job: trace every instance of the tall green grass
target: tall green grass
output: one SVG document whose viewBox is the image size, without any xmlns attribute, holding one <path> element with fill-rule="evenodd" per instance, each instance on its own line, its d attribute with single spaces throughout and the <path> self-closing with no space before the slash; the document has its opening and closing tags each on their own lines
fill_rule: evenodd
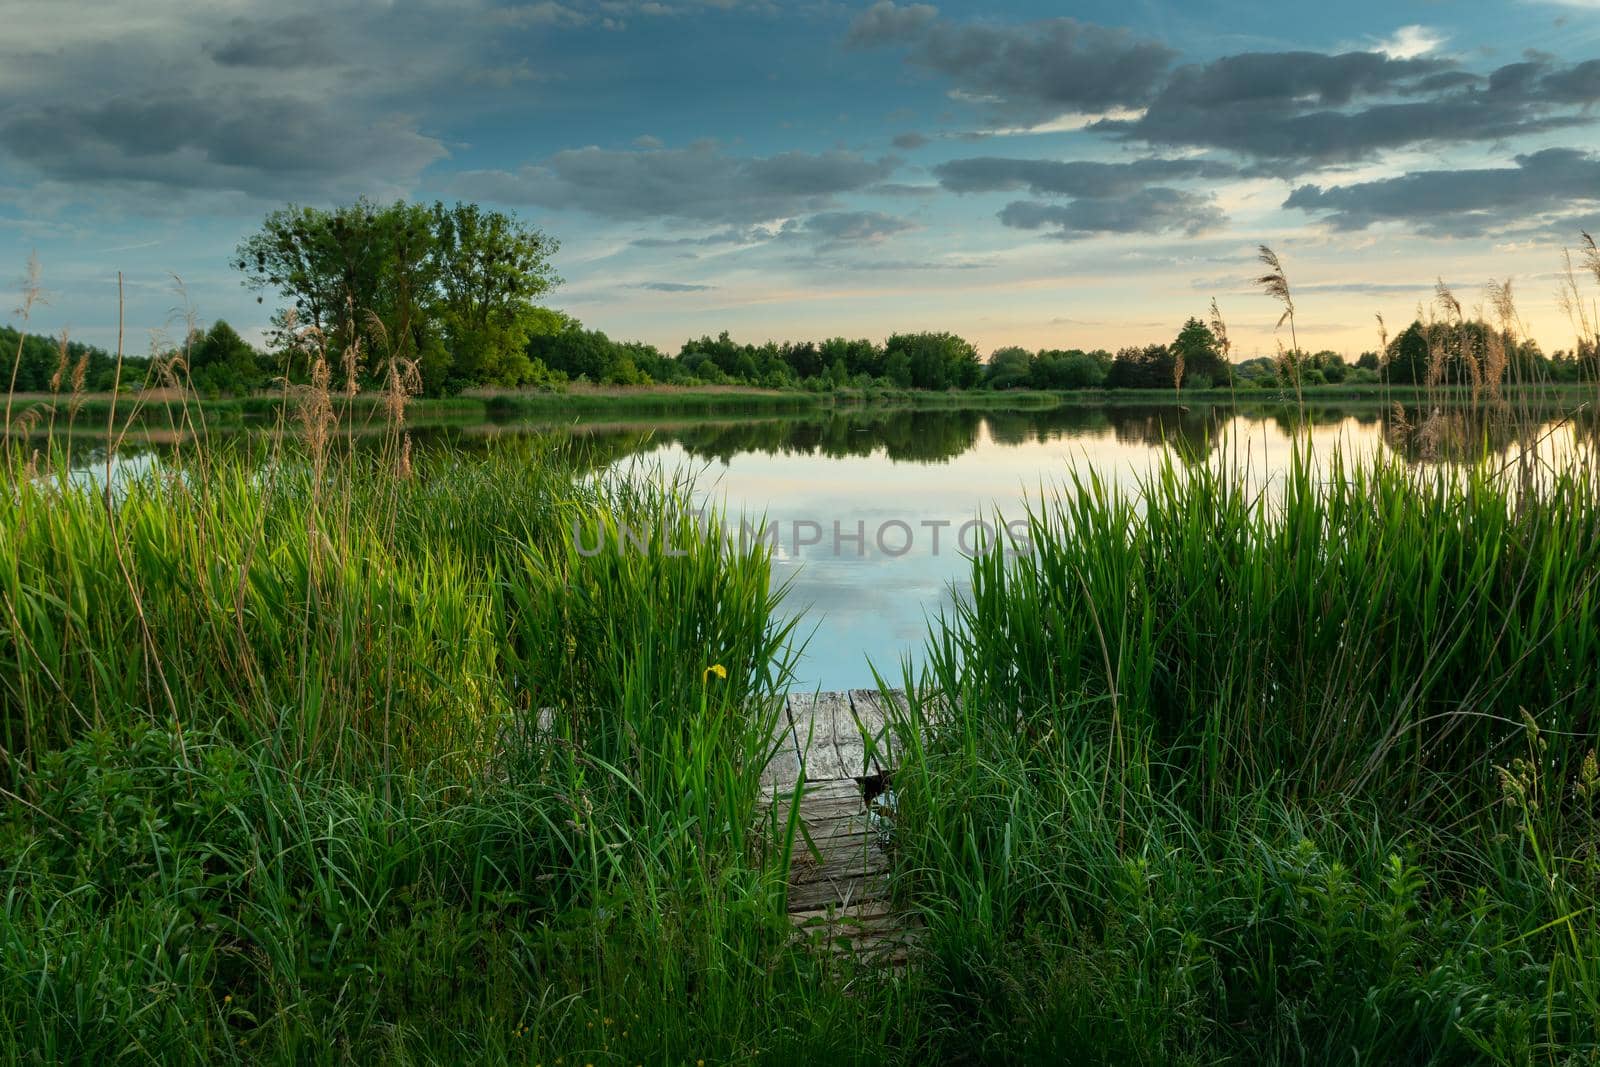
<svg viewBox="0 0 1600 1067">
<path fill-rule="evenodd" d="M 662 480 L 590 482 L 537 442 L 473 458 L 350 449 L 334 440 L 249 454 L 209 453 L 142 474 L 113 472 L 112 487 L 16 459 L 6 483 L 0 689 L 5 764 L 0 849 L 0 1059 L 206 1062 L 427 1060 L 728 1061 L 757 1046 L 845 1050 L 862 1027 L 883 1027 L 790 945 L 781 911 L 785 857 L 769 848 L 757 785 L 779 707 L 790 624 L 779 622 L 765 554 L 742 552 L 689 517 L 689 486 Z M 592 553 L 573 528 L 657 529 L 673 550 L 637 553 L 614 538 Z M 790 1002 L 790 1028 L 777 1036 L 749 1004 Z"/>
<path fill-rule="evenodd" d="M 1131 493 L 1089 476 L 1068 484 L 1029 515 L 1030 553 L 976 558 L 970 595 L 931 628 L 928 676 L 898 725 L 905 747 L 895 779 L 905 903 L 926 915 L 935 948 L 930 977 L 945 1010 L 988 1039 L 983 1055 L 1127 1062 L 1587 1062 L 1600 1048 L 1600 923 L 1595 914 L 1600 816 L 1595 806 L 1600 603 L 1600 494 L 1592 471 L 1579 466 L 1520 482 L 1498 468 L 1413 469 L 1383 458 L 1352 465 L 1301 450 L 1284 478 L 1265 489 L 1231 466 L 1159 466 Z"/>
<path fill-rule="evenodd" d="M 1091 473 L 1070 482 L 1027 519 L 1032 552 L 986 554 L 972 569 L 972 591 L 943 627 L 931 663 L 935 684 L 1005 728 L 1040 737 L 1059 725 L 1056 710 L 1065 700 L 1127 742 L 1163 751 L 1162 785 L 1181 784 L 1199 800 L 1272 779 L 1290 794 L 1379 788 L 1417 799 L 1468 779 L 1493 783 L 1486 761 L 1503 760 L 1522 729 L 1522 709 L 1562 735 L 1551 757 L 1569 769 L 1584 757 L 1600 694 L 1600 499 L 1591 470 L 1568 466 L 1549 475 L 1538 488 L 1521 488 L 1493 466 L 1410 468 L 1391 458 L 1352 464 L 1298 448 L 1284 476 L 1263 487 L 1224 460 L 1208 465 L 1160 464 L 1136 493 L 1121 493 Z"/>
<path fill-rule="evenodd" d="M 1600 699 L 1600 498 L 1592 470 L 1433 469 L 1302 454 L 1269 492 L 1224 463 L 1159 465 L 1135 494 L 1089 478 L 1065 484 L 1029 516 L 1030 554 L 976 557 L 970 593 L 930 629 L 929 672 L 901 721 L 894 832 L 899 902 L 926 921 L 919 965 L 901 977 L 814 957 L 793 944 L 784 912 L 788 813 L 764 810 L 760 788 L 795 636 L 763 551 L 745 552 L 690 516 L 694 487 L 665 473 L 593 479 L 564 449 L 527 437 L 476 454 L 411 450 L 392 394 L 371 447 L 353 445 L 326 386 L 296 394 L 271 432 L 223 447 L 199 427 L 162 465 L 75 472 L 62 451 L 7 451 L 0 545 L 0 1059 L 19 1062 L 1095 1062 L 1587 1062 L 1600 1048 L 1600 855 L 1594 710 Z"/>
</svg>

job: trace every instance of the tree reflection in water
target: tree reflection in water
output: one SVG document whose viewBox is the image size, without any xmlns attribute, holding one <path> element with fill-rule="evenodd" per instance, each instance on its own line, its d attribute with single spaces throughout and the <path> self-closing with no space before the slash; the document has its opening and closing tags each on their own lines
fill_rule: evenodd
<svg viewBox="0 0 1600 1067">
<path fill-rule="evenodd" d="M 1496 456 L 1533 445 L 1557 427 L 1568 427 L 1575 445 L 1593 450 L 1600 446 L 1600 412 L 1585 407 L 1567 416 L 1485 405 L 1429 411 L 1424 405 L 1366 405 L 1308 404 L 1302 407 L 1251 398 L 1235 404 L 1220 403 L 1196 405 L 1117 403 L 1020 410 L 964 409 L 868 411 L 855 410 L 799 415 L 757 413 L 734 418 L 617 421 L 586 417 L 567 424 L 500 422 L 414 426 L 410 431 L 418 457 L 433 453 L 509 450 L 534 463 L 552 450 L 575 457 L 590 470 L 673 446 L 692 458 L 726 465 L 739 455 L 845 458 L 879 456 L 895 463 L 944 464 L 988 441 L 1003 448 L 1076 439 L 1155 449 L 1167 446 L 1186 463 L 1201 462 L 1215 454 L 1239 419 L 1246 431 L 1266 424 L 1288 438 L 1306 429 L 1354 422 L 1408 462 L 1465 462 L 1485 453 Z M 184 444 L 171 433 L 132 435 L 123 442 L 122 455 L 167 455 Z M 90 439 L 74 455 L 74 467 L 103 463 L 103 451 Z M 239 435 L 241 447 L 262 451 L 265 440 L 261 433 Z M 351 443 L 358 450 L 381 442 L 357 433 Z"/>
</svg>

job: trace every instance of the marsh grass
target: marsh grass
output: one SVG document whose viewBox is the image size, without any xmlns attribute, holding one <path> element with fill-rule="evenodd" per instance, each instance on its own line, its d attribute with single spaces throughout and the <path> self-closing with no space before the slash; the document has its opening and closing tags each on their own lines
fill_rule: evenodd
<svg viewBox="0 0 1600 1067">
<path fill-rule="evenodd" d="M 314 330 L 295 334 L 310 377 L 261 408 L 264 433 L 226 438 L 188 397 L 182 356 L 157 369 L 173 398 L 91 409 L 63 365 L 56 395 L 18 407 L 51 432 L 7 435 L 0 548 L 0 1057 L 11 1062 L 789 1063 L 1056 1062 L 1174 1063 L 1589 1062 L 1600 1048 L 1600 838 L 1595 708 L 1600 705 L 1600 499 L 1591 460 L 1559 466 L 1535 446 L 1459 468 L 1297 454 L 1287 475 L 1266 491 L 1228 456 L 1165 459 L 1132 494 L 1085 474 L 1037 502 L 1028 520 L 1031 555 L 975 557 L 970 592 L 930 625 L 926 675 L 910 678 L 893 783 L 898 902 L 926 924 L 918 966 L 903 976 L 817 959 L 793 945 L 783 910 L 788 863 L 799 849 L 790 808 L 764 809 L 758 784 L 797 637 L 763 551 L 741 551 L 692 516 L 694 485 L 663 471 L 595 478 L 580 456 L 534 435 L 495 441 L 484 455 L 410 448 L 416 369 L 394 351 L 327 353 Z M 1424 385 L 1422 420 L 1510 402 L 1484 384 Z M 148 468 L 116 465 L 126 434 L 153 420 L 182 447 Z M 82 472 L 74 418 L 106 427 L 93 478 Z M 1483 449 L 1483 422 L 1462 420 L 1454 447 Z M 641 552 L 622 530 L 652 530 Z"/>
<path fill-rule="evenodd" d="M 484 456 L 411 452 L 404 418 L 416 380 L 404 359 L 369 352 L 333 365 L 313 331 L 300 331 L 310 384 L 289 389 L 267 434 L 215 442 L 194 410 L 170 413 L 184 449 L 144 472 L 113 466 L 119 422 L 100 477 L 70 467 L 71 437 L 12 437 L 4 485 L 13 505 L 0 514 L 0 738 L 4 816 L 0 823 L 0 1056 L 8 1060 L 209 1062 L 535 1059 L 728 1060 L 755 1046 L 846 1051 L 860 1028 L 884 1028 L 789 945 L 781 912 L 784 858 L 766 847 L 757 787 L 785 677 L 789 624 L 779 623 L 765 554 L 739 551 L 689 518 L 690 485 L 661 478 L 595 484 L 538 438 L 505 445 Z M 672 514 L 672 552 L 578 552 L 574 526 L 641 527 Z M 343 423 L 358 358 L 388 382 L 376 447 L 356 448 Z M 776 1037 L 750 1005 L 787 1002 L 792 1026 Z"/>
<path fill-rule="evenodd" d="M 1032 554 L 974 560 L 971 594 L 931 626 L 928 666 L 897 734 L 910 742 L 896 775 L 904 900 L 927 918 L 936 952 L 931 978 L 946 1006 L 1009 1055 L 1041 1061 L 1091 1047 L 1101 1062 L 1580 1062 L 1600 1047 L 1595 783 L 1600 498 L 1591 468 L 1565 470 L 1532 490 L 1498 465 L 1418 470 L 1389 459 L 1319 470 L 1301 453 L 1282 483 L 1263 495 L 1226 465 L 1183 469 L 1168 461 L 1130 493 L 1085 475 L 1036 505 L 1028 520 Z"/>
</svg>

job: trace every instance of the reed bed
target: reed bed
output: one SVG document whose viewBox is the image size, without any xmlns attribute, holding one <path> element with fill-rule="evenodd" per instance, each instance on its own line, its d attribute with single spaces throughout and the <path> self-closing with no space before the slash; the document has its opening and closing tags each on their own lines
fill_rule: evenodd
<svg viewBox="0 0 1600 1067">
<path fill-rule="evenodd" d="M 732 1059 L 775 1038 L 749 1003 L 798 1004 L 790 1046 L 827 1055 L 864 1027 L 882 1028 L 789 948 L 781 921 L 784 856 L 769 849 L 757 792 L 790 653 L 765 553 L 740 551 L 688 512 L 690 486 L 662 476 L 594 481 L 546 441 L 503 442 L 484 455 L 412 454 L 398 419 L 375 449 L 342 434 L 331 392 L 311 390 L 270 437 L 218 446 L 191 426 L 184 451 L 148 468 L 69 469 L 66 453 L 12 449 L 4 483 L 13 505 L 0 514 L 0 747 L 0 1059 L 11 1061 L 309 1062 Z M 580 551 L 598 529 L 653 529 L 672 549 Z"/>
<path fill-rule="evenodd" d="M 987 1036 L 981 1055 L 1128 1062 L 1582 1062 L 1600 1052 L 1600 878 L 1596 708 L 1600 708 L 1600 491 L 1585 464 L 1523 478 L 1499 464 L 1419 469 L 1389 458 L 1319 464 L 1303 449 L 1270 494 L 1233 466 L 1161 464 L 1131 493 L 1089 477 L 1070 482 L 1028 515 L 1029 554 L 990 553 L 973 561 L 971 594 L 931 626 L 928 670 L 897 731 L 908 743 L 896 775 L 904 893 L 934 931 L 931 979 L 947 1012 Z"/>
<path fill-rule="evenodd" d="M 798 633 L 763 550 L 744 551 L 691 514 L 693 485 L 664 472 L 595 478 L 571 451 L 533 436 L 494 441 L 481 453 L 411 450 L 405 361 L 368 359 L 383 402 L 354 404 L 356 373 L 327 364 L 308 337 L 312 383 L 284 391 L 265 434 L 224 441 L 186 400 L 162 409 L 175 447 L 160 464 L 118 464 L 120 434 L 151 411 L 106 411 L 107 444 L 85 473 L 73 434 L 36 432 L 80 404 L 18 405 L 0 482 L 0 825 L 0 1059 L 10 1062 L 790 1063 L 1071 1062 L 1143 1063 L 1588 1062 L 1600 1053 L 1600 836 L 1595 716 L 1600 690 L 1600 486 L 1590 462 L 1411 466 L 1392 456 L 1349 461 L 1304 452 L 1269 493 L 1227 461 L 1162 461 L 1133 493 L 1084 477 L 1039 500 L 1028 518 L 1028 554 L 980 553 L 966 595 L 930 625 L 926 673 L 911 678 L 892 785 L 898 902 L 926 923 L 918 963 L 903 976 L 815 958 L 792 943 L 783 906 L 789 861 L 803 844 L 757 789 Z"/>
</svg>

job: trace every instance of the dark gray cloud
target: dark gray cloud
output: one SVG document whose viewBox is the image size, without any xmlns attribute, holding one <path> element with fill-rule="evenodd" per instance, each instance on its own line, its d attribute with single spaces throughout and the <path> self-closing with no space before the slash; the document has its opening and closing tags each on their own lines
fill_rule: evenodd
<svg viewBox="0 0 1600 1067">
<path fill-rule="evenodd" d="M 182 0 L 143 0 L 137 5 L 94 4 L 92 13 L 52 0 L 10 0 L 14 23 L 29 30 L 0 38 L 0 165 L 66 203 L 85 203 L 108 210 L 183 211 L 198 204 L 239 203 L 243 197 L 319 202 L 361 194 L 394 196 L 408 193 L 424 168 L 448 154 L 445 143 L 419 118 L 448 91 L 456 94 L 504 56 L 476 16 L 478 0 L 395 5 L 376 20 L 367 4 L 348 0 L 276 0 L 270 5 L 198 5 Z"/>
<path fill-rule="evenodd" d="M 1421 144 L 1486 142 L 1591 123 L 1586 106 L 1600 99 L 1600 67 L 1591 62 L 1557 68 L 1544 56 L 1506 65 L 1484 76 L 1454 69 L 1453 61 L 1423 58 L 1398 59 L 1375 53 L 1324 54 L 1296 52 L 1243 54 L 1178 69 L 1139 119 L 1102 120 L 1090 128 L 1126 139 L 1162 146 L 1222 149 L 1253 160 L 1256 172 L 1285 175 L 1318 167 L 1371 159 L 1381 150 Z"/>
<path fill-rule="evenodd" d="M 899 198 L 925 198 L 937 195 L 940 191 L 940 187 L 932 184 L 917 184 L 884 182 L 876 184 L 864 190 L 866 194 Z"/>
<path fill-rule="evenodd" d="M 1430 171 L 1330 188 L 1309 184 L 1295 188 L 1283 206 L 1315 213 L 1338 229 L 1358 230 L 1383 221 L 1402 221 L 1432 235 L 1465 236 L 1526 225 L 1530 219 L 1552 212 L 1590 210 L 1600 197 L 1600 156 L 1574 149 L 1555 148 L 1515 157 L 1513 167 Z"/>
<path fill-rule="evenodd" d="M 938 9 L 932 5 L 917 3 L 898 5 L 889 0 L 879 0 L 854 19 L 847 37 L 848 43 L 860 47 L 876 47 L 910 43 L 917 40 L 939 22 Z"/>
<path fill-rule="evenodd" d="M 1199 159 L 1170 159 L 1148 158 L 1122 162 L 1062 161 L 992 157 L 977 157 L 950 161 L 932 168 L 944 189 L 959 193 L 976 193 L 1025 189 L 1038 196 L 1058 195 L 1097 198 L 1127 195 L 1155 183 L 1192 179 L 1224 179 L 1238 175 L 1237 168 L 1224 162 Z"/>
<path fill-rule="evenodd" d="M 245 90 L 199 94 L 182 89 L 116 96 L 88 102 L 68 101 L 12 109 L 0 117 L 0 141 L 12 157 L 47 178 L 68 182 L 134 182 L 184 189 L 231 189 L 264 195 L 303 197 L 313 192 L 365 189 L 368 175 L 408 178 L 447 153 L 443 145 L 399 119 L 369 118 L 356 125 L 322 104 L 280 95 L 264 95 Z"/>
<path fill-rule="evenodd" d="M 909 132 L 895 136 L 892 141 L 892 145 L 896 148 L 909 151 L 919 148 L 929 143 L 929 138 L 922 134 L 914 132 Z"/>
<path fill-rule="evenodd" d="M 1226 218 L 1211 196 L 1162 187 L 1151 187 L 1121 196 L 1075 200 L 1065 204 L 1018 201 L 1007 205 L 997 216 L 1005 226 L 1031 231 L 1050 230 L 1050 236 L 1069 240 L 1109 234 L 1153 234 L 1176 233 L 1193 236 L 1222 225 Z"/>
<path fill-rule="evenodd" d="M 818 153 L 790 152 L 768 157 L 746 158 L 732 157 L 709 143 L 682 149 L 622 151 L 591 147 L 558 152 L 544 162 L 514 171 L 467 171 L 458 177 L 455 188 L 461 195 L 507 203 L 576 210 L 611 219 L 672 219 L 733 224 L 747 224 L 827 210 L 838 195 L 859 191 L 880 182 L 897 168 L 895 159 L 869 159 L 853 152 L 833 151 Z"/>
<path fill-rule="evenodd" d="M 329 44 L 321 25 L 314 19 L 298 18 L 256 22 L 236 18 L 229 25 L 226 33 L 206 45 L 205 51 L 216 64 L 223 67 L 259 68 L 274 71 L 288 71 L 325 66 L 337 58 Z"/>
<path fill-rule="evenodd" d="M 935 7 L 921 4 L 901 6 L 890 0 L 880 0 L 854 20 L 846 41 L 858 47 L 907 47 L 911 63 L 946 77 L 960 93 L 994 105 L 1001 114 L 1022 118 L 1059 114 L 1064 111 L 1096 111 L 1144 103 L 1159 86 L 1177 53 L 1166 45 L 1117 30 L 1062 17 L 1014 27 L 952 22 L 940 17 Z"/>
<path fill-rule="evenodd" d="M 653 281 L 637 284 L 632 288 L 668 293 L 685 293 L 709 291 L 715 289 L 714 285 Z"/>
<path fill-rule="evenodd" d="M 631 242 L 632 247 L 645 248 L 685 248 L 727 245 L 747 245 L 765 242 L 776 236 L 777 231 L 769 227 L 754 226 L 750 227 L 729 227 L 706 234 L 676 237 L 649 237 L 639 238 Z"/>
<path fill-rule="evenodd" d="M 1557 102 L 1588 105 L 1600 99 L 1600 60 L 1589 60 L 1545 75 L 1540 85 L 1547 98 Z"/>
<path fill-rule="evenodd" d="M 677 237 L 645 237 L 631 242 L 632 247 L 654 249 L 742 245 L 752 247 L 777 242 L 788 244 L 803 242 L 819 250 L 833 251 L 881 244 L 895 235 L 918 229 L 918 224 L 904 218 L 879 211 L 823 211 L 805 217 L 788 219 L 781 227 L 756 226 L 729 227 L 704 235 Z"/>
<path fill-rule="evenodd" d="M 914 222 L 897 216 L 875 211 L 838 211 L 820 213 L 810 217 L 785 232 L 815 239 L 820 246 L 879 243 L 895 235 L 919 228 Z"/>
<path fill-rule="evenodd" d="M 590 26 L 613 31 L 628 30 L 637 18 L 651 19 L 688 14 L 705 9 L 729 10 L 743 8 L 763 10 L 770 9 L 770 0 L 566 0 L 537 0 L 527 3 L 513 3 L 491 9 L 489 20 L 496 24 L 518 28 L 565 29 Z"/>
<path fill-rule="evenodd" d="M 952 21 L 930 6 L 879 0 L 857 17 L 846 40 L 859 47 L 903 46 L 909 63 L 944 76 L 955 95 L 991 107 L 991 121 L 1028 124 L 1067 113 L 1144 108 L 1136 117 L 1103 117 L 1088 128 L 1160 148 L 1218 149 L 1249 160 L 1249 174 L 1281 176 L 1372 159 L 1384 150 L 1415 146 L 1492 142 L 1590 124 L 1592 105 L 1600 101 L 1600 59 L 1564 66 L 1548 54 L 1534 53 L 1484 74 L 1466 69 L 1455 59 L 1360 50 L 1335 54 L 1307 51 L 1242 53 L 1171 69 L 1178 54 L 1164 44 L 1120 31 L 1064 18 L 1012 26 Z"/>
<path fill-rule="evenodd" d="M 1425 76 L 1398 87 L 1396 91 L 1400 96 L 1423 96 L 1478 85 L 1484 81 L 1482 76 L 1468 71 L 1460 70 L 1444 70 L 1437 73 Z"/>
<path fill-rule="evenodd" d="M 1231 107 L 1242 104 L 1270 107 L 1289 105 L 1314 108 L 1343 106 L 1357 99 L 1393 92 L 1422 78 L 1450 70 L 1451 61 L 1425 58 L 1393 58 L 1378 52 L 1350 52 L 1336 55 L 1311 52 L 1283 52 L 1279 53 L 1245 53 L 1224 57 L 1202 65 L 1188 65 L 1176 71 L 1155 102 L 1156 107 L 1171 106 L 1178 97 L 1194 108 Z"/>
<path fill-rule="evenodd" d="M 1238 169 L 1229 164 L 1199 159 L 1141 159 L 1124 162 L 1060 161 L 980 157 L 951 161 L 933 169 L 944 188 L 963 194 L 1026 189 L 1036 196 L 1062 196 L 1074 198 L 1067 204 L 1020 200 L 1007 205 L 997 216 L 1005 226 L 1027 230 L 1050 230 L 1052 236 L 1068 239 L 1111 233 L 1199 233 L 1222 225 L 1227 219 L 1211 195 L 1184 191 L 1157 183 L 1193 179 L 1218 179 L 1236 175 Z"/>
</svg>

